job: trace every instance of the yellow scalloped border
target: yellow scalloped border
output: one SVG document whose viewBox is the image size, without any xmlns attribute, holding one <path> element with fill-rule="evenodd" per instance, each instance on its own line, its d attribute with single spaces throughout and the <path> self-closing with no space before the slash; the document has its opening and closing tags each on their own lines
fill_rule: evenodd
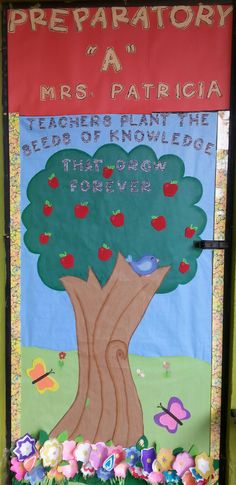
<svg viewBox="0 0 236 485">
<path fill-rule="evenodd" d="M 213 252 L 213 288 L 212 311 L 212 373 L 211 396 L 211 425 L 210 448 L 211 456 L 216 459 L 219 459 L 220 453 L 221 411 L 222 364 L 223 326 L 223 308 L 224 286 L 224 251 L 221 250 Z M 217 148 L 216 173 L 215 194 L 215 209 L 214 232 L 214 239 L 219 240 L 225 240 L 225 234 L 226 208 L 227 187 L 228 153 L 229 112 L 229 111 L 223 111 L 218 113 Z M 218 474 L 214 479 L 215 484 L 219 478 Z"/>
<path fill-rule="evenodd" d="M 9 148 L 10 170 L 10 218 L 11 258 L 11 418 L 12 442 L 19 438 L 21 432 L 20 427 L 21 405 L 21 343 L 20 306 L 21 293 L 20 276 L 20 236 L 20 146 L 20 138 L 19 115 L 15 113 L 9 115 Z"/>
</svg>

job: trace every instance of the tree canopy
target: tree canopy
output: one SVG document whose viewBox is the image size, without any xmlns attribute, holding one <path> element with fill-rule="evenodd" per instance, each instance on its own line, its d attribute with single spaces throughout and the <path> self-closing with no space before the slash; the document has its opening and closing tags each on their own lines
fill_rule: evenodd
<svg viewBox="0 0 236 485">
<path fill-rule="evenodd" d="M 38 264 L 38 273 L 43 282 L 52 289 L 64 290 L 60 278 L 68 275 L 87 280 L 89 267 L 93 270 L 101 285 L 104 285 L 112 273 L 118 254 L 138 260 L 148 255 L 157 258 L 159 267 L 170 265 L 171 269 L 157 292 L 163 293 L 171 291 L 179 285 L 188 283 L 195 275 L 197 268 L 197 259 L 202 251 L 194 247 L 193 241 L 198 240 L 206 224 L 206 213 L 196 205 L 202 196 L 202 186 L 199 180 L 193 177 L 184 177 L 184 162 L 175 155 L 165 155 L 158 158 L 152 149 L 144 145 L 135 148 L 128 154 L 119 145 L 108 144 L 99 148 L 93 156 L 78 149 L 66 149 L 59 151 L 50 157 L 44 169 L 35 175 L 28 184 L 27 195 L 30 203 L 23 212 L 22 219 L 27 230 L 24 237 L 25 244 L 30 251 L 39 255 Z"/>
</svg>

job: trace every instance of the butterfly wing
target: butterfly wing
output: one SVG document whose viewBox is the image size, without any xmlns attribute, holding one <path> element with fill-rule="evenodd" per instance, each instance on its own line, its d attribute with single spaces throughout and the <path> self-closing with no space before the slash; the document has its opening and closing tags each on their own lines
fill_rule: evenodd
<svg viewBox="0 0 236 485">
<path fill-rule="evenodd" d="M 27 369 L 26 372 L 29 377 L 31 377 L 32 381 L 38 378 L 42 375 L 46 373 L 46 366 L 44 362 L 41 358 L 37 358 L 33 360 L 32 368 Z"/>
<path fill-rule="evenodd" d="M 58 390 L 59 386 L 57 382 L 53 377 L 49 376 L 46 376 L 34 384 L 37 390 L 40 394 L 42 394 L 48 390 L 49 391 L 54 391 Z M 33 362 L 32 368 L 27 369 L 26 372 L 28 376 L 32 379 L 32 381 L 36 380 L 45 374 L 46 374 L 46 366 L 44 361 L 40 358 L 36 358 Z"/>
<path fill-rule="evenodd" d="M 159 413 L 154 416 L 154 420 L 156 424 L 167 429 L 170 433 L 176 433 L 178 426 L 178 425 L 177 421 L 165 412 L 160 412 L 162 413 Z"/>
<path fill-rule="evenodd" d="M 47 391 L 51 391 L 54 392 L 58 390 L 59 386 L 59 385 L 56 380 L 52 377 L 51 376 L 47 376 L 42 379 L 43 380 L 38 381 L 35 385 L 39 393 L 43 394 L 44 393 Z"/>
<path fill-rule="evenodd" d="M 174 396 L 172 397 L 171 397 L 168 403 L 168 410 L 181 421 L 184 420 L 189 419 L 191 416 L 190 412 L 185 408 L 182 401 L 178 397 Z"/>
<path fill-rule="evenodd" d="M 184 420 L 189 419 L 191 416 L 190 412 L 185 408 L 182 401 L 178 397 L 174 396 L 170 398 L 168 404 L 167 409 L 173 416 L 173 417 L 166 412 L 165 411 L 157 414 L 154 416 L 154 420 L 157 425 L 164 427 L 171 433 L 176 433 L 179 424 L 177 420 L 181 421 Z M 174 419 L 174 417 L 178 419 Z"/>
</svg>

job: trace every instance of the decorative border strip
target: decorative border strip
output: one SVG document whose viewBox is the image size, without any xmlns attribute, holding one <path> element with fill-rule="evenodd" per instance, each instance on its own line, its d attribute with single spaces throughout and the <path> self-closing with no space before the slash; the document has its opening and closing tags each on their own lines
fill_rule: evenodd
<svg viewBox="0 0 236 485">
<path fill-rule="evenodd" d="M 211 426 L 210 449 L 211 454 L 215 459 L 219 459 L 220 447 L 221 407 L 222 356 L 223 336 L 223 318 L 224 274 L 224 251 L 214 251 L 213 256 L 213 285 L 212 318 L 212 374 L 211 397 Z M 221 240 L 225 239 L 226 204 L 227 188 L 228 150 L 229 111 L 220 111 L 218 115 L 217 148 L 217 153 L 215 193 L 215 210 L 214 233 L 214 239 Z"/>
<path fill-rule="evenodd" d="M 11 249 L 11 356 L 12 360 L 11 379 L 11 423 L 12 435 L 11 437 L 13 441 L 19 437 L 21 432 L 20 427 L 21 403 L 20 404 L 21 386 L 21 347 L 20 324 L 20 300 L 21 296 L 20 273 L 20 139 L 19 116 L 17 113 L 9 114 L 9 152 L 10 166 L 10 227 Z"/>
</svg>

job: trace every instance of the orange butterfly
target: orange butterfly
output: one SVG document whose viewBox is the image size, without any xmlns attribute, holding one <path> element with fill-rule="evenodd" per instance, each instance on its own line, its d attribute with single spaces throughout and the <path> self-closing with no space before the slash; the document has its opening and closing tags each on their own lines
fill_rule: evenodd
<svg viewBox="0 0 236 485">
<path fill-rule="evenodd" d="M 55 392 L 59 389 L 59 385 L 56 380 L 50 375 L 54 373 L 52 369 L 49 371 L 46 370 L 46 366 L 44 362 L 41 358 L 36 358 L 33 362 L 32 366 L 33 367 L 26 370 L 27 375 L 32 379 L 32 384 L 36 386 L 37 391 L 41 394 L 45 393 L 47 391 L 51 391 Z"/>
</svg>

